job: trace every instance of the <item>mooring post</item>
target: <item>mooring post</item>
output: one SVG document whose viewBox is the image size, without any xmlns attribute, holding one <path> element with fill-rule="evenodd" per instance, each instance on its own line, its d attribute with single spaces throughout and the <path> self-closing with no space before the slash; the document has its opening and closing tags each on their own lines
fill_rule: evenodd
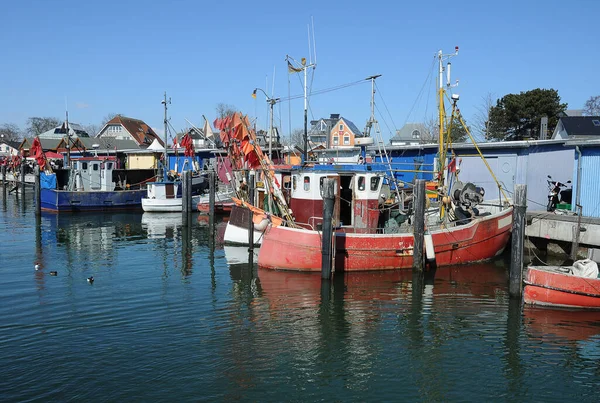
<svg viewBox="0 0 600 403">
<path fill-rule="evenodd" d="M 577 209 L 578 218 L 577 221 L 577 225 L 575 229 L 575 233 L 573 239 L 571 248 L 571 252 L 570 256 L 573 261 L 577 261 L 577 254 L 579 247 L 579 241 L 581 230 L 582 206 L 578 204 L 576 205 Z"/>
<path fill-rule="evenodd" d="M 333 227 L 333 214 L 335 203 L 335 188 L 336 180 L 332 178 L 324 178 L 323 185 L 323 211 L 322 234 L 322 271 L 321 269 L 322 278 L 327 280 L 331 278 L 332 268 L 332 249 Z"/>
<path fill-rule="evenodd" d="M 254 245 L 254 231 L 253 212 L 248 208 L 249 217 L 248 222 L 248 237 L 249 251 L 253 251 Z M 249 173 L 248 178 L 248 201 L 250 205 L 254 206 L 255 198 L 255 173 Z"/>
<path fill-rule="evenodd" d="M 183 178 L 183 185 L 182 194 L 185 198 L 184 202 L 185 202 L 183 211 L 188 215 L 197 208 L 192 205 L 192 171 L 185 171 Z"/>
<path fill-rule="evenodd" d="M 522 293 L 524 244 L 524 238 L 525 230 L 527 186 L 522 184 L 516 184 L 515 188 L 513 204 L 513 211 L 511 256 L 509 294 L 510 298 L 521 298 Z"/>
<path fill-rule="evenodd" d="M 7 185 L 6 178 L 6 165 L 2 165 L 1 167 L 2 185 L 5 186 Z"/>
<path fill-rule="evenodd" d="M 41 214 L 41 192 L 40 171 L 40 167 L 36 165 L 35 168 L 34 172 L 35 180 L 34 184 L 35 196 L 35 214 L 37 215 Z"/>
<path fill-rule="evenodd" d="M 25 169 L 24 160 L 23 163 L 21 165 L 20 177 L 21 187 L 21 192 L 24 197 L 25 193 Z"/>
<path fill-rule="evenodd" d="M 417 179 L 413 190 L 414 198 L 414 209 L 413 232 L 414 241 L 413 248 L 413 269 L 415 270 L 422 271 L 424 266 L 424 242 L 425 220 L 426 192 L 426 181 L 422 179 Z"/>
</svg>

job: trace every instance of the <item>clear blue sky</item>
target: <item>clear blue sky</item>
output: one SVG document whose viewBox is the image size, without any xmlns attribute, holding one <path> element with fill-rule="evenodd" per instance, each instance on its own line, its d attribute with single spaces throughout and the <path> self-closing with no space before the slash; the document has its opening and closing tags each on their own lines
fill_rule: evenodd
<svg viewBox="0 0 600 403">
<path fill-rule="evenodd" d="M 436 50 L 452 51 L 457 44 L 461 53 L 453 60 L 452 77 L 460 80 L 461 111 L 469 122 L 488 93 L 496 97 L 537 88 L 554 88 L 571 109 L 579 109 L 591 95 L 600 95 L 598 25 L 600 2 L 592 0 L 555 1 L 423 1 L 419 2 L 241 1 L 44 1 L 3 1 L 0 46 L 3 51 L 0 66 L 0 122 L 24 126 L 28 116 L 64 117 L 66 97 L 71 121 L 83 124 L 98 124 L 108 113 L 119 113 L 144 120 L 154 128 L 162 128 L 162 97 L 165 90 L 172 99 L 170 121 L 176 129 L 187 127 L 186 118 L 200 126 L 203 114 L 213 121 L 216 103 L 230 104 L 249 116 L 257 116 L 259 127 L 267 125 L 267 106 L 263 96 L 253 100 L 250 93 L 257 86 L 270 92 L 275 68 L 275 97 L 288 97 L 288 76 L 285 61 L 286 53 L 297 59 L 308 56 L 307 26 L 314 17 L 318 64 L 314 74 L 313 91 L 334 87 L 379 74 L 378 115 L 385 138 L 407 121 L 423 121 L 435 111 L 434 87 L 426 82 Z M 366 83 L 311 97 L 309 120 L 339 112 L 362 129 L 369 115 L 370 86 Z M 299 99 L 291 102 L 291 129 L 302 128 L 303 100 Z M 289 103 L 282 103 L 275 108 L 284 135 L 289 134 Z M 298 77 L 292 76 L 290 95 L 303 93 Z M 418 97 L 425 83 L 424 96 Z"/>
</svg>

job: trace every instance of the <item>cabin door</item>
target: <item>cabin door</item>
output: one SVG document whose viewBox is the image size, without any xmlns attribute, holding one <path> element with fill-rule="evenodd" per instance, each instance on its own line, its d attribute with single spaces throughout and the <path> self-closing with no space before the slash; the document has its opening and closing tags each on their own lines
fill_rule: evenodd
<svg viewBox="0 0 600 403">
<path fill-rule="evenodd" d="M 89 169 L 89 182 L 90 190 L 101 190 L 101 171 L 100 167 L 101 163 L 98 161 L 94 161 L 89 164 L 90 171 Z"/>
<path fill-rule="evenodd" d="M 340 225 L 347 226 L 353 225 L 353 191 L 352 187 L 353 181 L 353 176 L 340 176 L 340 185 L 338 194 L 337 199 L 337 205 L 339 209 L 338 213 Z"/>
</svg>

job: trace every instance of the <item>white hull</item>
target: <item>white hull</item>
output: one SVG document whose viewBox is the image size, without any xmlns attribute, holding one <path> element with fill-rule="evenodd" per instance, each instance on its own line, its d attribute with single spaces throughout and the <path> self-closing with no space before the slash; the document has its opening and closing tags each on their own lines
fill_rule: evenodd
<svg viewBox="0 0 600 403">
<path fill-rule="evenodd" d="M 182 198 L 162 199 L 156 199 L 142 198 L 142 209 L 146 212 L 182 212 Z M 197 211 L 197 206 L 200 196 L 192 196 L 191 207 L 193 211 Z"/>
<path fill-rule="evenodd" d="M 241 228 L 228 222 L 225 230 L 224 237 L 224 242 L 228 244 L 248 245 L 248 230 L 244 228 Z M 260 245 L 262 241 L 263 232 L 255 231 L 254 232 L 254 245 Z"/>
</svg>

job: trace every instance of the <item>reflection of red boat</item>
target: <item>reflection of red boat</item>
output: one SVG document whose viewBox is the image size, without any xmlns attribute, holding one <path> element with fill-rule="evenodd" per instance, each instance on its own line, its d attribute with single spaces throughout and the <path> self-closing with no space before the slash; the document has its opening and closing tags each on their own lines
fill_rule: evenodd
<svg viewBox="0 0 600 403">
<path fill-rule="evenodd" d="M 545 337 L 549 335 L 553 335 L 571 341 L 585 340 L 600 333 L 600 312 L 596 311 L 578 311 L 554 309 L 547 309 L 531 307 L 525 307 L 523 314 L 525 327 L 532 336 L 539 337 Z"/>
<path fill-rule="evenodd" d="M 441 268 L 436 270 L 433 287 L 433 296 L 439 295 L 442 299 L 446 295 L 453 294 L 494 297 L 497 289 L 506 289 L 507 279 L 506 270 L 502 267 L 497 267 L 489 263 L 480 263 L 467 266 Z M 344 276 L 344 299 L 351 301 L 391 301 L 400 297 L 409 298 L 412 292 L 413 272 L 406 270 L 396 270 L 392 271 L 372 271 L 335 274 Z M 304 305 L 315 306 L 320 302 L 321 278 L 319 273 L 307 273 L 292 271 L 276 271 L 258 267 L 258 276 L 265 295 L 272 303 L 279 301 L 283 304 Z"/>
<path fill-rule="evenodd" d="M 551 306 L 569 308 L 600 309 L 600 279 L 596 278 L 583 277 L 571 274 L 568 267 L 555 267 L 530 266 L 527 271 L 525 278 L 524 299 L 525 303 L 536 305 Z"/>
<path fill-rule="evenodd" d="M 232 208 L 235 203 L 233 201 L 225 202 L 215 202 L 214 210 L 216 214 L 229 214 Z M 210 207 L 208 203 L 200 202 L 197 206 L 197 210 L 201 213 L 205 214 L 209 214 Z"/>
</svg>

